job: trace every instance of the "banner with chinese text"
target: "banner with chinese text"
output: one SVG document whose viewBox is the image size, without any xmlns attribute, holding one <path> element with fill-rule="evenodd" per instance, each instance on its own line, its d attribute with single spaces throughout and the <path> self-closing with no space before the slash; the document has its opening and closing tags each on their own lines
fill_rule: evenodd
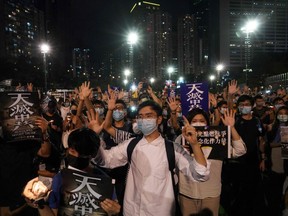
<svg viewBox="0 0 288 216">
<path fill-rule="evenodd" d="M 41 141 L 42 137 L 41 129 L 35 124 L 35 120 L 38 115 L 39 117 L 39 110 L 40 106 L 39 97 L 37 92 L 0 92 L 0 99 L 1 103 L 0 108 L 0 114 L 1 124 L 3 132 L 4 138 L 7 142 L 12 142 L 28 140 L 36 140 Z"/>
<path fill-rule="evenodd" d="M 67 215 L 79 215 L 92 216 L 107 215 L 104 211 L 100 206 L 100 202 L 107 198 L 112 199 L 113 193 L 113 181 L 110 177 L 102 175 L 101 176 L 82 172 L 70 169 L 63 169 L 61 172 L 63 180 L 63 192 L 61 195 L 61 200 L 58 214 L 62 216 Z"/>
<path fill-rule="evenodd" d="M 182 114 L 186 116 L 189 111 L 194 108 L 201 108 L 205 110 L 206 111 L 208 111 L 208 101 L 209 103 L 208 94 L 208 84 L 206 83 L 193 83 L 189 84 L 185 83 L 180 84 L 181 96 L 181 100 Z"/>
<path fill-rule="evenodd" d="M 198 141 L 201 145 L 201 148 L 206 158 L 210 159 L 221 160 L 225 159 L 226 158 L 231 158 L 232 151 L 231 142 L 231 130 L 229 126 L 207 126 L 205 127 L 195 127 L 197 131 L 197 135 Z M 186 144 L 185 149 L 189 149 L 191 154 L 192 149 L 188 143 L 181 141 Z M 184 137 L 181 138 L 184 139 Z"/>
</svg>

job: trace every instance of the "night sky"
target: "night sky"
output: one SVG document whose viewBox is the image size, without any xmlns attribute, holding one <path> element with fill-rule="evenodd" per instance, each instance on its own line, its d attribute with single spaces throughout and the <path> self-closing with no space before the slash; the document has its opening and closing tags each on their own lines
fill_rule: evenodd
<svg viewBox="0 0 288 216">
<path fill-rule="evenodd" d="M 125 39 L 125 35 L 132 27 L 129 23 L 129 12 L 136 1 L 132 0 L 73 0 L 71 3 L 71 12 L 70 10 L 71 19 L 67 24 L 71 26 L 71 33 L 69 37 L 70 42 L 73 47 L 90 48 L 92 53 L 96 54 L 96 58 L 102 56 L 106 52 L 112 51 L 118 48 Z M 159 0 L 154 2 L 160 3 L 162 11 L 168 11 L 173 17 L 173 21 L 176 22 L 177 16 L 188 12 L 189 2 L 191 5 L 192 0 Z"/>
</svg>

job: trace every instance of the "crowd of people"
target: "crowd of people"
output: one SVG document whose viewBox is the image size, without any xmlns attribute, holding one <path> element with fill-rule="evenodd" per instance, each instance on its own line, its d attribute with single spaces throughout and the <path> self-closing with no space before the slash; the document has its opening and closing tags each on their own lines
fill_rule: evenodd
<svg viewBox="0 0 288 216">
<path fill-rule="evenodd" d="M 207 111 L 196 107 L 188 111 L 186 116 L 182 115 L 181 99 L 179 94 L 169 95 L 167 91 L 154 92 L 151 86 L 141 81 L 132 95 L 109 86 L 104 93 L 100 88 L 92 88 L 89 82 L 85 82 L 64 98 L 56 98 L 50 95 L 41 95 L 41 112 L 35 123 L 41 130 L 43 138 L 41 142 L 27 141 L 8 143 L 1 134 L 0 141 L 0 216 L 17 215 L 81 215 L 81 210 L 72 212 L 60 206 L 70 197 L 62 190 L 67 180 L 64 175 L 66 169 L 106 176 L 115 180 L 115 190 L 112 197 L 101 200 L 100 205 L 104 212 L 95 215 L 181 215 L 185 216 L 196 215 L 233 216 L 252 215 L 288 215 L 288 196 L 286 192 L 288 184 L 288 165 L 282 154 L 283 150 L 282 128 L 288 125 L 288 96 L 285 89 L 280 88 L 274 92 L 265 93 L 245 86 L 240 88 L 235 80 L 231 80 L 223 91 L 216 94 L 209 93 L 209 107 Z M 207 126 L 229 127 L 231 131 L 231 158 L 211 159 L 205 155 L 197 136 L 197 129 Z M 37 186 L 37 194 L 35 185 L 44 177 L 51 179 L 51 187 Z M 25 90 L 33 92 L 33 84 L 28 84 Z M 41 196 L 41 202 L 36 201 Z"/>
</svg>

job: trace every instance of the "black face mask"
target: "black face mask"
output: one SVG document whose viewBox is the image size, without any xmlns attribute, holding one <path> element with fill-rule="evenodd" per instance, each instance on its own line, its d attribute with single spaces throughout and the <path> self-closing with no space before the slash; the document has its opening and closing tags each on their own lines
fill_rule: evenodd
<svg viewBox="0 0 288 216">
<path fill-rule="evenodd" d="M 89 163 L 90 159 L 88 158 L 75 157 L 75 156 L 68 154 L 67 158 L 66 158 L 68 165 L 69 165 L 77 169 L 82 170 L 88 167 L 89 165 Z"/>
<path fill-rule="evenodd" d="M 76 115 L 77 111 L 78 110 L 71 110 L 71 114 Z"/>
</svg>

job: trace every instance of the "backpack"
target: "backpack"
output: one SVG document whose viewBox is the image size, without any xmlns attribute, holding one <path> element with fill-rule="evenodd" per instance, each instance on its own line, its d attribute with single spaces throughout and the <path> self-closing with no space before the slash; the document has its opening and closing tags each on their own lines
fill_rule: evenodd
<svg viewBox="0 0 288 216">
<path fill-rule="evenodd" d="M 178 216 L 182 215 L 178 199 L 178 195 L 179 191 L 178 186 L 178 182 L 176 185 L 174 177 L 175 171 L 175 157 L 174 146 L 173 142 L 166 139 L 165 140 L 165 146 L 167 158 L 168 160 L 169 170 L 171 174 L 171 176 L 173 187 L 174 194 L 175 200 L 175 215 Z M 127 147 L 127 153 L 128 163 L 130 164 L 133 151 L 137 144 L 142 138 L 142 136 L 138 137 L 137 137 L 131 140 Z"/>
</svg>

